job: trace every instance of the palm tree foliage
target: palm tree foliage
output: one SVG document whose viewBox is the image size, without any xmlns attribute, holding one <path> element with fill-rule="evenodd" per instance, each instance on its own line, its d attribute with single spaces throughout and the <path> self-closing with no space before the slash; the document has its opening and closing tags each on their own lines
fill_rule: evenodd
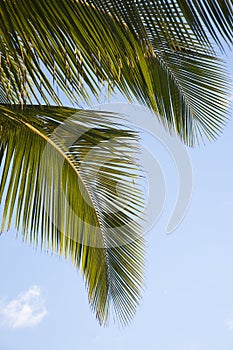
<svg viewBox="0 0 233 350">
<path fill-rule="evenodd" d="M 143 264 L 143 239 L 140 235 L 140 228 L 136 219 L 141 210 L 140 203 L 143 198 L 137 183 L 140 176 L 135 158 L 137 144 L 135 133 L 118 128 L 107 114 L 59 107 L 27 107 L 22 111 L 19 106 L 10 107 L 5 105 L 0 107 L 0 160 L 3 171 L 0 187 L 0 200 L 4 202 L 4 209 L 1 230 L 9 229 L 13 223 L 17 230 L 22 233 L 25 240 L 36 245 L 40 243 L 43 249 L 49 249 L 71 258 L 75 266 L 81 268 L 87 284 L 90 303 L 100 322 L 107 322 L 111 300 L 121 324 L 125 322 L 133 316 L 141 293 Z"/>
<path fill-rule="evenodd" d="M 10 0 L 1 2 L 0 11 L 1 29 L 0 33 L 1 71 L 1 86 L 11 103 L 26 103 L 38 98 L 38 92 L 47 104 L 49 96 L 56 103 L 60 102 L 52 82 L 58 85 L 73 102 L 79 98 L 87 102 L 90 101 L 89 91 L 98 97 L 104 83 L 108 86 L 109 94 L 115 87 L 131 101 L 136 99 L 154 110 L 160 119 L 169 130 L 178 133 L 185 142 L 191 145 L 202 135 L 214 139 L 219 132 L 227 111 L 227 84 L 228 78 L 222 64 L 215 54 L 211 42 L 211 38 L 222 48 L 221 39 L 231 46 L 233 38 L 233 6 L 230 0 L 211 0 L 207 1 L 175 0 L 133 0 L 127 1 L 114 0 L 94 1 L 62 0 L 58 2 L 54 0 Z M 44 66 L 53 77 L 53 82 L 49 81 Z"/>
<path fill-rule="evenodd" d="M 100 323 L 107 323 L 111 304 L 121 323 L 126 323 L 133 315 L 140 297 L 143 281 L 143 256 L 144 244 L 136 218 L 140 215 L 143 198 L 139 184 L 140 175 L 137 164 L 136 136 L 132 131 L 120 129 L 109 114 L 61 107 L 36 106 L 32 103 L 61 104 L 57 88 L 61 89 L 73 103 L 90 103 L 92 94 L 97 98 L 105 85 L 110 95 L 115 90 L 120 92 L 130 101 L 136 100 L 152 109 L 163 124 L 171 133 L 176 132 L 187 145 L 194 145 L 202 136 L 213 140 L 222 129 L 227 115 L 229 79 L 223 63 L 215 53 L 217 49 L 224 51 L 225 44 L 231 47 L 233 39 L 233 9 L 232 0 L 64 0 L 8 0 L 0 2 L 0 154 L 2 176 L 0 187 L 0 200 L 4 204 L 1 231 L 8 229 L 14 224 L 26 240 L 71 258 L 75 266 L 80 268 L 86 281 L 90 303 Z"/>
</svg>

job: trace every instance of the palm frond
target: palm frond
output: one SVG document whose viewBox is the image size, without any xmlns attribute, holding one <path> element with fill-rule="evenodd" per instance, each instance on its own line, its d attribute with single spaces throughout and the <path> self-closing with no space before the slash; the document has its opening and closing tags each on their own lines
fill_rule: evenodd
<svg viewBox="0 0 233 350">
<path fill-rule="evenodd" d="M 158 115 L 165 127 L 172 133 L 178 134 L 187 145 L 192 146 L 199 142 L 199 140 L 215 140 L 222 131 L 226 123 L 229 105 L 229 100 L 225 85 L 230 84 L 230 80 L 225 75 L 225 81 L 223 80 L 224 76 L 219 64 L 218 60 L 202 54 L 191 54 L 193 53 L 179 55 L 178 53 L 164 52 L 159 58 L 157 62 L 152 62 L 151 67 L 151 75 L 153 78 L 153 86 L 159 111 Z"/>
<path fill-rule="evenodd" d="M 220 125 L 227 114 L 229 82 L 223 63 L 214 55 L 212 47 L 208 42 L 204 26 L 207 26 L 217 41 L 220 34 L 229 41 L 232 37 L 232 3 L 228 1 L 206 1 L 203 7 L 199 1 L 171 1 L 153 0 L 149 2 L 144 0 L 132 1 L 109 0 L 97 1 L 93 0 L 85 1 L 65 0 L 55 1 L 35 0 L 1 1 L 0 14 L 1 25 L 0 30 L 0 49 L 1 55 L 0 78 L 1 88 L 5 93 L 8 100 L 14 103 L 26 103 L 35 100 L 39 103 L 39 95 L 49 104 L 50 99 L 60 104 L 59 96 L 56 92 L 56 85 L 60 87 L 72 101 L 80 99 L 90 103 L 90 93 L 98 98 L 103 85 L 107 83 L 109 94 L 115 88 L 131 101 L 136 100 L 152 109 L 170 130 L 179 134 L 183 141 L 191 145 L 197 141 L 198 135 L 211 139 L 215 137 L 221 127 Z M 214 33 L 210 21 L 213 16 L 219 22 Z M 45 66 L 53 79 L 53 83 L 49 80 L 45 71 Z M 204 17 L 211 12 L 210 20 Z M 195 98 L 197 91 L 201 98 Z M 193 98 L 191 91 L 196 90 Z M 192 64 L 188 64 L 189 59 Z"/>
<path fill-rule="evenodd" d="M 208 47 L 212 52 L 213 48 L 211 41 L 215 41 L 219 48 L 223 48 L 223 41 L 230 46 L 233 44 L 233 0 L 149 0 L 151 1 L 143 0 L 128 1 L 116 0 L 105 0 L 101 1 L 95 0 L 90 0 L 86 2 L 93 3 L 95 7 L 114 16 L 116 19 L 126 24 L 129 29 L 139 37 L 145 40 L 149 39 L 151 41 L 157 42 L 165 48 L 169 45 L 176 51 L 180 47 L 185 47 L 190 50 L 199 49 L 203 50 L 203 44 L 206 50 Z"/>
<path fill-rule="evenodd" d="M 10 102 L 6 96 L 6 94 L 0 85 L 0 104 L 9 104 L 9 102 Z"/>
<path fill-rule="evenodd" d="M 232 0 L 204 0 L 206 1 L 198 0 L 195 1 L 191 0 L 178 0 L 177 2 L 187 22 L 200 39 L 202 38 L 206 42 L 211 46 L 209 36 L 213 39 L 220 49 L 224 50 L 223 42 L 225 42 L 230 48 L 233 43 L 233 4 Z"/>
<path fill-rule="evenodd" d="M 140 298 L 143 283 L 144 245 L 137 219 L 141 212 L 143 196 L 139 184 L 140 175 L 136 160 L 137 149 L 136 134 L 129 130 L 122 130 L 113 120 L 113 116 L 106 113 L 58 107 L 49 107 L 27 106 L 22 110 L 20 106 L 0 105 L 0 155 L 1 169 L 0 198 L 3 208 L 1 231 L 8 230 L 13 224 L 23 235 L 24 239 L 45 249 L 49 249 L 70 258 L 75 266 L 81 269 L 86 282 L 90 304 L 100 323 L 107 323 L 110 311 L 111 307 L 122 325 L 133 317 Z"/>
</svg>

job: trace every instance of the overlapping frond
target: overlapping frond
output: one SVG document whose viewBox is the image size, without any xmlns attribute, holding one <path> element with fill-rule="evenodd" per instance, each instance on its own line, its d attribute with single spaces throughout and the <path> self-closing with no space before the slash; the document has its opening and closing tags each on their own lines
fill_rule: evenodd
<svg viewBox="0 0 233 350">
<path fill-rule="evenodd" d="M 123 23 L 127 25 L 129 30 L 145 40 L 147 36 L 150 41 L 154 41 L 166 48 L 169 44 L 175 50 L 185 46 L 188 50 L 208 48 L 212 51 L 213 47 L 211 41 L 214 41 L 220 48 L 224 48 L 222 42 L 225 41 L 228 45 L 232 45 L 233 41 L 233 0 L 143 0 L 126 1 L 118 0 L 105 0 L 101 1 L 95 0 L 88 0 L 87 3 L 93 3 L 95 7 L 109 13 Z"/>
<path fill-rule="evenodd" d="M 119 79 L 120 86 L 129 97 L 130 93 L 124 81 L 120 79 L 121 66 L 127 67 L 133 62 L 136 66 L 135 49 L 126 36 L 126 28 L 115 21 L 109 16 L 84 2 L 80 2 L 72 0 L 50 1 L 28 1 L 9 1 L 1 2 L 1 33 L 0 51 L 2 56 L 1 71 L 1 82 L 6 92 L 13 102 L 24 102 L 30 100 L 29 91 L 38 101 L 38 92 L 47 103 L 49 95 L 56 103 L 60 102 L 58 97 L 45 72 L 45 66 L 53 78 L 53 80 L 73 101 L 75 92 L 79 98 L 88 102 L 90 90 L 96 97 L 100 93 L 103 82 L 107 82 L 110 90 Z"/>
<path fill-rule="evenodd" d="M 135 133 L 128 130 L 121 130 L 113 121 L 112 116 L 107 113 L 72 109 L 60 107 L 48 107 L 28 106 L 22 110 L 20 106 L 1 105 L 0 110 L 0 156 L 1 168 L 0 198 L 3 209 L 1 224 L 1 231 L 8 229 L 13 225 L 23 234 L 25 240 L 71 258 L 74 265 L 80 268 L 86 281 L 90 303 L 100 323 L 107 323 L 109 311 L 112 305 L 117 317 L 122 324 L 126 323 L 134 314 L 139 300 L 143 283 L 143 259 L 144 247 L 137 218 L 141 211 L 142 195 L 139 184 L 139 172 L 136 160 L 137 149 Z"/>
<path fill-rule="evenodd" d="M 216 58 L 208 38 L 208 31 L 217 43 L 222 36 L 229 45 L 232 41 L 232 1 L 206 1 L 176 0 L 172 1 L 152 0 L 123 1 L 117 0 L 89 1 L 63 0 L 58 1 L 35 0 L 15 1 L 7 0 L 0 4 L 0 40 L 1 63 L 0 69 L 1 89 L 5 92 L 7 99 L 14 103 L 25 103 L 34 99 L 40 102 L 40 95 L 47 104 L 50 97 L 57 103 L 61 103 L 55 87 L 60 87 L 72 101 L 81 99 L 88 103 L 90 93 L 98 98 L 104 83 L 108 86 L 109 94 L 115 88 L 131 101 L 134 99 L 151 108 L 169 129 L 179 134 L 186 143 L 192 145 L 200 134 L 209 138 L 215 137 L 227 112 L 228 78 L 221 61 Z M 199 99 L 191 98 L 191 90 L 198 91 Z M 49 81 L 45 67 L 51 75 L 53 82 Z M 216 121 L 219 127 L 215 128 Z"/>
</svg>

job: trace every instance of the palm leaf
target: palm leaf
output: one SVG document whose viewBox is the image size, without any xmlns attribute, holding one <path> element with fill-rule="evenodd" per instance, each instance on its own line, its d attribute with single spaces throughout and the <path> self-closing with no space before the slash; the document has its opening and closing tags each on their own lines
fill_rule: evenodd
<svg viewBox="0 0 233 350">
<path fill-rule="evenodd" d="M 227 119 L 227 113 L 229 105 L 229 99 L 225 90 L 229 80 L 226 76 L 223 82 L 223 75 L 218 61 L 202 54 L 187 54 L 183 53 L 182 58 L 178 53 L 164 52 L 156 64 L 151 63 L 151 74 L 153 77 L 153 84 L 159 109 L 159 117 L 166 128 L 172 133 L 177 133 L 186 144 L 192 146 L 201 140 L 205 141 L 205 137 L 209 140 L 215 140 L 222 131 Z"/>
<path fill-rule="evenodd" d="M 210 40 L 208 39 L 208 33 L 218 46 L 220 49 L 224 49 L 222 41 L 226 41 L 224 42 L 231 47 L 233 40 L 233 4 L 232 0 L 205 0 L 207 1 L 198 0 L 194 1 L 190 0 L 179 0 L 177 2 L 187 22 L 199 38 L 203 38 L 205 42 L 206 42 L 211 46 Z"/>
<path fill-rule="evenodd" d="M 232 41 L 232 4 L 227 1 L 208 1 L 202 6 L 200 1 L 151 1 L 149 5 L 147 1 L 138 1 L 132 2 L 115 0 L 97 1 L 88 1 L 62 0 L 58 2 L 41 0 L 9 1 L 1 2 L 0 20 L 2 24 L 0 30 L 1 73 L 0 71 L 1 87 L 8 100 L 14 103 L 26 103 L 37 99 L 39 94 L 47 104 L 50 98 L 57 103 L 61 103 L 54 87 L 59 86 L 72 101 L 80 99 L 90 103 L 90 91 L 97 99 L 104 84 L 107 83 L 109 94 L 115 88 L 131 101 L 135 99 L 153 109 L 166 127 L 172 132 L 178 133 L 184 142 L 190 145 L 194 144 L 200 135 L 211 139 L 216 137 L 226 116 L 228 106 L 227 97 L 229 86 L 228 77 L 223 64 L 213 53 L 213 49 L 208 41 L 204 26 L 208 27 L 210 33 L 218 41 L 221 34 L 228 42 Z M 214 32 L 210 20 L 205 16 L 212 14 L 218 23 Z M 48 79 L 45 67 L 53 78 L 53 82 Z M 191 96 L 194 89 L 195 95 Z"/>
<path fill-rule="evenodd" d="M 0 186 L 0 199 L 3 206 L 1 230 L 9 230 L 13 224 L 18 231 L 22 233 L 25 240 L 70 258 L 75 266 L 81 269 L 87 285 L 90 304 L 100 323 L 107 323 L 109 316 L 110 308 L 123 325 L 133 317 L 140 297 L 143 283 L 143 264 L 144 246 L 137 218 L 141 211 L 143 197 L 139 185 L 139 172 L 136 160 L 137 146 L 135 133 L 128 130 L 121 129 L 113 122 L 113 116 L 106 113 L 58 107 L 48 107 L 28 106 L 23 110 L 18 106 L 0 105 L 0 156 L 2 176 Z"/>
<path fill-rule="evenodd" d="M 105 0 L 101 1 L 95 0 L 89 0 L 95 7 L 114 16 L 116 19 L 126 24 L 128 28 L 138 36 L 146 40 L 146 37 L 165 48 L 169 45 L 174 49 L 178 49 L 185 46 L 190 49 L 198 48 L 202 50 L 204 45 L 211 50 L 213 49 L 210 38 L 215 41 L 219 48 L 223 49 L 223 40 L 227 45 L 232 45 L 233 41 L 233 4 L 232 0 L 159 0 L 139 0 L 133 1 L 111 0 Z"/>
</svg>

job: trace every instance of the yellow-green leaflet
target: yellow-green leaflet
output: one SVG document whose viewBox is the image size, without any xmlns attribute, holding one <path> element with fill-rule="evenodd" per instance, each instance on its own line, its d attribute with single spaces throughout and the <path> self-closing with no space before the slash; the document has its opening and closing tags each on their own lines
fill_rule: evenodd
<svg viewBox="0 0 233 350">
<path fill-rule="evenodd" d="M 6 106 L 0 106 L 0 151 L 1 171 L 0 196 L 3 213 L 1 220 L 1 231 L 8 230 L 13 226 L 21 233 L 26 241 L 70 258 L 75 266 L 80 269 L 85 279 L 91 306 L 100 323 L 107 323 L 111 306 L 120 323 L 125 324 L 133 317 L 140 298 L 143 285 L 144 241 L 137 219 L 141 214 L 143 196 L 139 185 L 140 171 L 136 160 L 137 150 L 137 135 L 132 131 L 123 129 L 113 122 L 113 116 L 109 113 L 81 110 L 59 107 L 51 107 L 27 106 L 22 110 L 20 106 Z M 117 189 L 120 185 L 120 195 Z"/>
</svg>

